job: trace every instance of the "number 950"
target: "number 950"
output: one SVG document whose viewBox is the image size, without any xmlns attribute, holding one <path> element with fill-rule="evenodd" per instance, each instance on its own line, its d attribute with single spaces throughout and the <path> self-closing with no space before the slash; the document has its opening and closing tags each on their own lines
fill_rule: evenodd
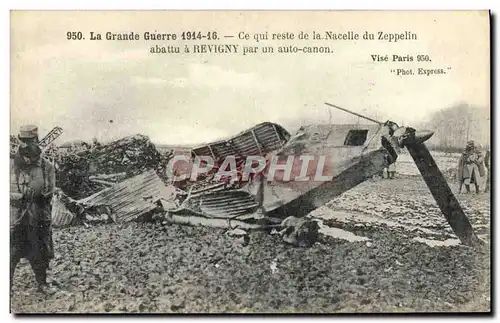
<svg viewBox="0 0 500 323">
<path fill-rule="evenodd" d="M 67 40 L 79 40 L 83 39 L 83 35 L 82 32 L 67 32 Z"/>
</svg>

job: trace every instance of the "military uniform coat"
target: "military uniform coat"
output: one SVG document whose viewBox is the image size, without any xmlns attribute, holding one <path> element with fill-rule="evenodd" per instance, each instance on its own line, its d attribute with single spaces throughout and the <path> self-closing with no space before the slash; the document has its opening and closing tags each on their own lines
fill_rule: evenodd
<svg viewBox="0 0 500 323">
<path fill-rule="evenodd" d="M 15 218 L 11 222 L 11 255 L 15 254 L 22 258 L 25 258 L 31 261 L 48 261 L 53 258 L 53 248 L 51 224 L 51 199 L 55 184 L 55 169 L 54 165 L 43 157 L 41 157 L 33 164 L 26 164 L 20 155 L 17 155 L 14 162 L 16 182 L 22 196 L 18 206 L 19 208 Z"/>
</svg>

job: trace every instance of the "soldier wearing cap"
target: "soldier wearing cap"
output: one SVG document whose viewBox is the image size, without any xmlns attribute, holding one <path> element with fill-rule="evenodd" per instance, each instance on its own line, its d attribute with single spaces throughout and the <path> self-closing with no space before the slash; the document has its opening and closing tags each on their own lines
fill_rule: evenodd
<svg viewBox="0 0 500 323">
<path fill-rule="evenodd" d="M 486 168 L 487 172 L 487 176 L 485 188 L 485 192 L 489 192 L 491 183 L 491 154 L 490 150 L 487 150 L 486 155 L 485 153 L 484 161 Z"/>
<path fill-rule="evenodd" d="M 479 193 L 479 179 L 485 175 L 483 162 L 483 158 L 482 154 L 472 139 L 466 143 L 465 149 L 459 161 L 458 169 L 459 189 L 459 193 L 461 193 L 463 184 L 465 185 L 467 192 L 470 193 L 470 185 L 474 184 L 477 193 Z"/>
<path fill-rule="evenodd" d="M 55 290 L 47 284 L 47 272 L 50 261 L 54 257 L 51 227 L 51 201 L 55 186 L 55 166 L 42 155 L 42 151 L 38 145 L 38 128 L 32 125 L 21 127 L 18 137 L 22 141 L 14 159 L 15 178 L 21 197 L 17 216 L 11 224 L 10 276 L 12 288 L 14 273 L 17 265 L 21 258 L 28 259 L 34 272 L 39 289 L 46 293 L 53 293 Z"/>
<path fill-rule="evenodd" d="M 20 131 L 18 137 L 22 142 L 38 142 L 38 127 L 34 125 L 26 125 L 20 127 Z"/>
</svg>

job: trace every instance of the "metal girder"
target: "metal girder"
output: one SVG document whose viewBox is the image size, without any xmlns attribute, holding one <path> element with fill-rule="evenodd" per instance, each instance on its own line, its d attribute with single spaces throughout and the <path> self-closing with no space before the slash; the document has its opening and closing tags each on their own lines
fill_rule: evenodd
<svg viewBox="0 0 500 323">
<path fill-rule="evenodd" d="M 63 129 L 57 126 L 56 125 L 41 141 L 40 139 L 39 145 L 42 147 L 46 147 L 61 135 L 63 131 Z"/>
</svg>

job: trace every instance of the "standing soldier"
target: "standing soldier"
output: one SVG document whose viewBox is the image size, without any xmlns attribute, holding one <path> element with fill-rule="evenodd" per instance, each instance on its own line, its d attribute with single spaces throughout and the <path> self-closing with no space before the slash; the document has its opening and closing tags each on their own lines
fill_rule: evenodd
<svg viewBox="0 0 500 323">
<path fill-rule="evenodd" d="M 47 284 L 47 272 L 50 261 L 54 257 L 51 227 L 51 200 L 55 186 L 55 169 L 52 163 L 43 157 L 38 142 L 38 130 L 36 126 L 21 126 L 19 137 L 21 144 L 14 160 L 15 178 L 21 197 L 20 203 L 16 218 L 11 223 L 10 277 L 10 285 L 12 289 L 14 275 L 16 267 L 21 258 L 28 259 L 34 272 L 39 290 L 45 293 L 52 294 L 55 290 Z"/>
<path fill-rule="evenodd" d="M 484 176 L 484 170 L 482 154 L 478 150 L 475 145 L 473 140 L 467 142 L 465 150 L 459 160 L 458 172 L 459 186 L 459 192 L 461 194 L 462 186 L 465 185 L 467 192 L 470 193 L 470 185 L 473 183 L 476 189 L 476 193 L 479 194 L 479 178 Z"/>
<path fill-rule="evenodd" d="M 490 187 L 491 175 L 491 155 L 490 150 L 487 150 L 484 160 L 487 171 L 487 177 L 486 181 L 485 192 L 489 192 Z"/>
</svg>

